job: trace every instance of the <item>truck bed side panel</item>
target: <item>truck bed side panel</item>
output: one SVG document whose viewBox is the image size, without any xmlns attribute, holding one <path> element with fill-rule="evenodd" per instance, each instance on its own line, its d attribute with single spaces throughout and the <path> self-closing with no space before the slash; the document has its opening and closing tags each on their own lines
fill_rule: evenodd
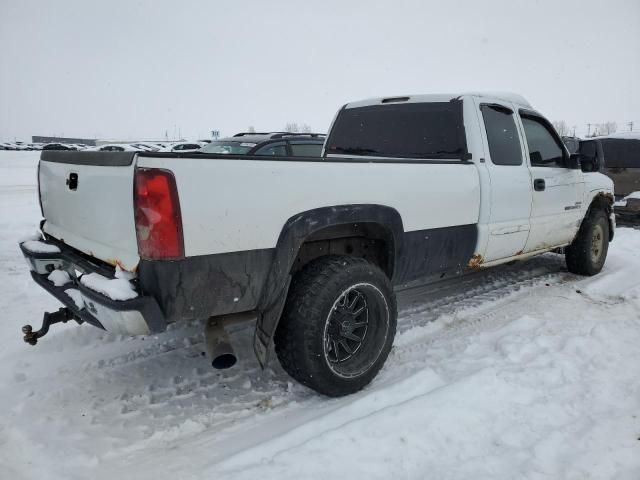
<svg viewBox="0 0 640 480">
<path fill-rule="evenodd" d="M 480 200 L 480 187 L 476 166 L 470 163 L 454 162 L 421 163 L 396 161 L 368 163 L 341 161 L 290 161 L 268 160 L 147 157 L 139 156 L 138 166 L 164 168 L 174 171 L 181 204 L 186 255 L 191 256 L 274 248 L 285 222 L 298 213 L 326 206 L 357 204 L 378 204 L 392 207 L 400 213 L 405 232 L 409 232 L 454 226 L 476 224 L 478 220 Z"/>
</svg>

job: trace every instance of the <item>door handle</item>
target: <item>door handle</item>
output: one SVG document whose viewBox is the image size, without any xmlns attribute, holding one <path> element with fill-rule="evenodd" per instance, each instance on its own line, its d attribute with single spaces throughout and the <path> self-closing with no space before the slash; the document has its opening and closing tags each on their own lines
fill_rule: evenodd
<svg viewBox="0 0 640 480">
<path fill-rule="evenodd" d="M 534 190 L 537 191 L 544 191 L 546 187 L 544 179 L 535 179 L 534 182 Z"/>
</svg>

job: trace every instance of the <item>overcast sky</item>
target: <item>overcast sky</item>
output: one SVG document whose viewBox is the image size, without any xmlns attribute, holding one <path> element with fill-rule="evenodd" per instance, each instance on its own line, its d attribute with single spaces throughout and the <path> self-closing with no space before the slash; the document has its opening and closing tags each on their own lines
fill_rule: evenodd
<svg viewBox="0 0 640 480">
<path fill-rule="evenodd" d="M 369 97 L 417 93 L 506 90 L 521 93 L 551 120 L 563 119 L 583 134 L 587 122 L 618 121 L 619 130 L 629 129 L 624 123 L 634 119 L 640 131 L 640 0 L 576 1 L 401 1 L 177 1 L 46 1 L 0 0 L 0 139 L 29 139 L 31 135 L 58 135 L 109 138 L 163 138 L 167 130 L 171 138 L 179 128 L 184 138 L 206 137 L 213 128 L 229 135 L 253 125 L 258 130 L 281 130 L 290 121 L 310 124 L 315 131 L 326 131 L 336 110 L 346 102 Z"/>
</svg>

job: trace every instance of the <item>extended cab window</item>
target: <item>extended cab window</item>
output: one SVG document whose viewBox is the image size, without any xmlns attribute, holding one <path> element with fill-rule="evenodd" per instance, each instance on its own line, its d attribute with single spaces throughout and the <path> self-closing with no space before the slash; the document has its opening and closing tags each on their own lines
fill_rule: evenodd
<svg viewBox="0 0 640 480">
<path fill-rule="evenodd" d="M 461 101 L 444 102 L 388 104 L 342 109 L 338 115 L 326 144 L 326 154 L 345 154 L 350 155 L 407 158 L 442 158 L 461 159 L 467 153 Z"/>
<path fill-rule="evenodd" d="M 528 147 L 531 164 L 532 166 L 551 167 L 564 167 L 564 151 L 559 140 L 553 133 L 550 126 L 541 119 L 534 116 L 521 116 Z"/>
<path fill-rule="evenodd" d="M 481 109 L 483 116 L 492 163 L 496 165 L 522 165 L 523 161 L 521 147 L 513 115 L 513 111 L 507 108 L 497 105 L 482 105 Z"/>
</svg>

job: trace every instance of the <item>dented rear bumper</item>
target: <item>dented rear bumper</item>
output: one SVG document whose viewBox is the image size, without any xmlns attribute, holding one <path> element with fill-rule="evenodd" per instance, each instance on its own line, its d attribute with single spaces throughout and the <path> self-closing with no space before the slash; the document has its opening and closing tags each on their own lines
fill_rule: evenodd
<svg viewBox="0 0 640 480">
<path fill-rule="evenodd" d="M 98 273 L 108 278 L 113 278 L 114 270 L 105 266 L 91 262 L 71 249 L 58 242 L 49 242 L 40 242 L 55 247 L 59 251 L 55 252 L 33 251 L 24 242 L 19 245 L 31 271 L 31 275 L 35 282 L 55 297 L 83 321 L 113 333 L 128 335 L 143 335 L 160 332 L 166 330 L 166 320 L 154 297 L 141 295 L 129 300 L 114 300 L 83 285 L 80 280 L 83 274 Z M 68 273 L 70 280 L 65 285 L 57 286 L 47 278 L 55 269 Z M 34 250 L 44 250 L 38 247 Z"/>
</svg>

